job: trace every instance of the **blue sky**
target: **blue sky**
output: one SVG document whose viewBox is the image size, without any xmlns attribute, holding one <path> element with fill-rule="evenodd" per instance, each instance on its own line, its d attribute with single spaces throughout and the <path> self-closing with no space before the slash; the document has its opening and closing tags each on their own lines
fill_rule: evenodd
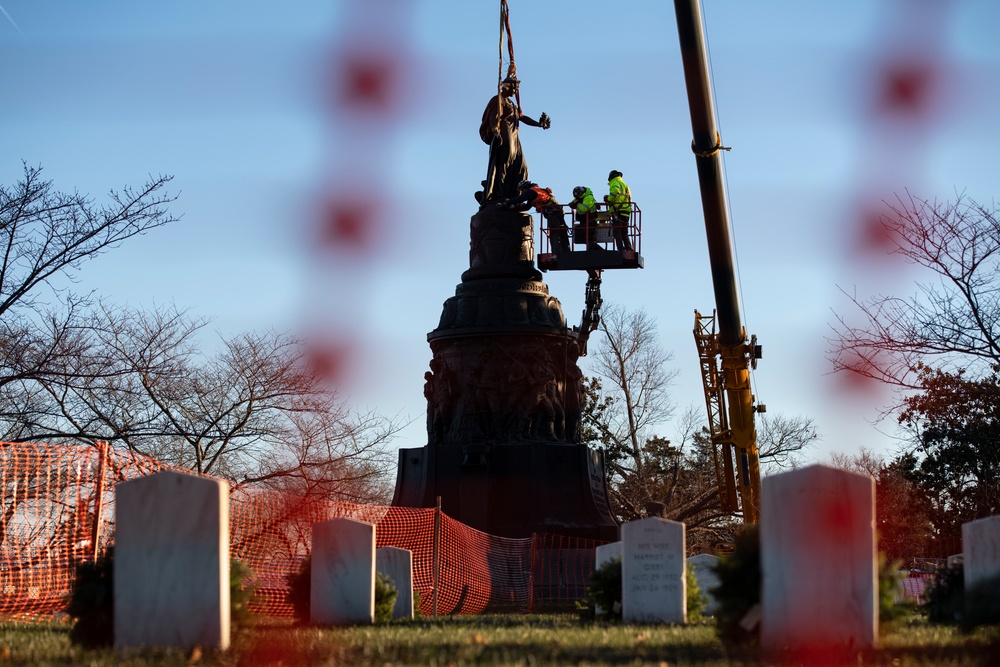
<svg viewBox="0 0 1000 667">
<path fill-rule="evenodd" d="M 468 264 L 468 219 L 477 209 L 472 195 L 485 173 L 487 149 L 476 136 L 483 107 L 496 88 L 499 2 L 480 0 L 302 0 L 281 4 L 257 1 L 0 0 L 0 62 L 4 80 L 0 120 L 0 182 L 11 184 L 21 175 L 21 161 L 41 166 L 58 187 L 102 196 L 109 188 L 141 183 L 148 173 L 173 173 L 179 220 L 85 266 L 79 287 L 130 305 L 176 304 L 212 320 L 212 333 L 271 328 L 349 338 L 358 343 L 343 389 L 359 405 L 414 419 L 395 444 L 409 448 L 424 445 L 422 377 L 431 356 L 425 339 Z M 995 38 L 1000 6 L 991 0 L 853 0 L 835 3 L 705 1 L 705 13 L 719 123 L 728 152 L 725 164 L 746 325 L 765 347 L 753 386 L 771 413 L 815 417 L 822 439 L 813 459 L 866 447 L 891 452 L 893 424 L 870 425 L 887 396 L 848 389 L 830 374 L 825 353 L 833 311 L 850 312 L 841 290 L 911 294 L 918 274 L 858 248 L 861 211 L 908 188 L 922 197 L 948 199 L 958 191 L 988 203 L 997 193 L 994 148 L 1000 144 L 1000 43 Z M 608 272 L 603 297 L 653 314 L 679 374 L 673 393 L 680 407 L 703 404 L 693 337 L 693 310 L 711 311 L 714 304 L 672 4 L 654 0 L 615 3 L 509 0 L 524 112 L 551 115 L 552 129 L 523 128 L 522 139 L 531 177 L 568 201 L 573 185 L 586 184 L 602 195 L 610 168 L 621 170 L 643 212 L 645 270 Z M 357 52 L 397 63 L 385 110 L 365 120 L 334 100 L 340 64 Z M 316 227 L 323 202 L 346 194 L 365 196 L 379 216 L 372 243 L 345 249 L 318 245 Z M 927 65 L 934 76 L 920 109 L 877 106 L 886 70 Z M 572 324 L 580 320 L 585 275 L 550 272 L 544 278 Z"/>
</svg>

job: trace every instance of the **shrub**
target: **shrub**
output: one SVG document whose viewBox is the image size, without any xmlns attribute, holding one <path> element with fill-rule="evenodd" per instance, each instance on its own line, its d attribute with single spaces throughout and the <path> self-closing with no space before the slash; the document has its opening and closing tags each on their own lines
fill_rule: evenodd
<svg viewBox="0 0 1000 667">
<path fill-rule="evenodd" d="M 70 632 L 70 641 L 75 644 L 90 648 L 110 646 L 114 643 L 114 582 L 113 547 L 95 562 L 86 561 L 77 565 L 74 584 L 66 611 L 75 622 Z M 249 622 L 253 618 L 248 606 L 256 592 L 256 586 L 251 583 L 253 575 L 249 567 L 234 558 L 230 563 L 230 622 L 237 625 Z"/>
<path fill-rule="evenodd" d="M 236 559 L 230 559 L 230 623 L 235 626 L 249 624 L 254 618 L 249 606 L 257 594 L 257 586 L 252 570 L 243 562 Z"/>
<path fill-rule="evenodd" d="M 921 608 L 926 612 L 930 623 L 945 624 L 955 623 L 961 620 L 965 602 L 964 579 L 964 569 L 960 563 L 950 567 L 941 567 L 936 570 L 933 583 L 929 586 L 926 592 L 926 600 Z"/>
<path fill-rule="evenodd" d="M 901 604 L 896 604 L 895 599 L 900 589 L 900 572 L 901 563 L 897 561 L 889 561 L 881 551 L 878 557 L 878 593 L 880 626 L 884 624 L 890 624 L 910 614 L 910 609 Z"/>
<path fill-rule="evenodd" d="M 717 602 L 716 618 L 718 634 L 724 641 L 741 644 L 756 644 L 759 638 L 758 624 L 751 621 L 750 612 L 759 605 L 761 597 L 761 565 L 759 535 L 757 526 L 747 525 L 736 539 L 732 553 L 721 557 L 714 569 L 719 584 L 711 591 Z"/>
<path fill-rule="evenodd" d="M 288 584 L 288 590 L 285 601 L 292 605 L 295 618 L 299 624 L 308 625 L 310 621 L 311 589 L 311 554 L 307 554 L 297 569 L 286 576 L 286 580 Z"/>
<path fill-rule="evenodd" d="M 695 622 L 701 620 L 704 611 L 708 603 L 708 597 L 699 584 L 693 568 L 685 565 L 686 601 L 688 622 Z"/>
<path fill-rule="evenodd" d="M 90 648 L 109 646 L 113 644 L 114 617 L 113 602 L 113 551 L 110 547 L 104 555 L 94 562 L 87 561 L 77 565 L 74 584 L 66 611 L 75 622 L 69 636 L 71 643 Z"/>
<path fill-rule="evenodd" d="M 595 618 L 613 620 L 621 618 L 622 580 L 622 564 L 621 557 L 617 557 L 607 560 L 591 574 L 588 589 L 588 598 L 589 608 L 593 610 Z"/>
<path fill-rule="evenodd" d="M 393 582 L 390 578 L 381 573 L 376 573 L 374 593 L 375 591 L 375 617 L 374 619 L 376 623 L 387 623 L 393 619 L 393 611 L 398 595 L 398 591 Z"/>
</svg>

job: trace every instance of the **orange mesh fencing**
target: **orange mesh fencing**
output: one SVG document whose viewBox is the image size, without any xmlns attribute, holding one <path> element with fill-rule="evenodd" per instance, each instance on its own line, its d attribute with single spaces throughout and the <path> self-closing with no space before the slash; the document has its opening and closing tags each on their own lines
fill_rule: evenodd
<svg viewBox="0 0 1000 667">
<path fill-rule="evenodd" d="M 0 443 L 0 617 L 14 619 L 48 616 L 62 611 L 66 607 L 78 564 L 103 554 L 113 534 L 114 483 L 170 468 L 163 463 L 127 452 L 111 450 L 105 446 L 71 446 Z"/>
<path fill-rule="evenodd" d="M 533 588 L 530 607 L 533 612 L 569 612 L 574 610 L 575 602 L 586 599 L 590 575 L 595 565 L 596 547 L 607 542 L 558 535 L 545 534 L 532 537 L 531 571 Z"/>
<path fill-rule="evenodd" d="M 112 543 L 114 530 L 114 485 L 167 469 L 189 472 L 147 457 L 103 445 L 43 445 L 0 442 L 0 618 L 23 619 L 50 617 L 64 611 L 78 563 L 101 556 Z M 253 573 L 258 594 L 250 609 L 262 615 L 288 617 L 294 612 L 286 600 L 288 575 L 296 571 L 311 548 L 311 524 L 341 516 L 376 524 L 377 547 L 394 546 L 413 552 L 414 589 L 420 593 L 422 614 L 431 615 L 434 607 L 434 527 L 437 510 L 353 504 L 298 497 L 285 493 L 233 485 L 230 494 L 230 556 L 245 562 Z M 501 538 L 475 530 L 440 514 L 438 614 L 515 613 L 547 609 L 571 610 L 574 600 L 583 598 L 593 563 L 593 549 L 599 542 L 543 535 L 522 539 Z"/>
<path fill-rule="evenodd" d="M 0 443 L 0 619 L 50 618 L 64 611 L 78 564 L 103 554 L 114 538 L 114 484 L 169 469 L 190 472 L 147 457 L 102 445 L 45 445 Z M 392 546 L 412 551 L 414 588 L 420 595 L 422 613 L 430 616 L 434 607 L 434 537 L 436 510 L 353 504 L 306 498 L 234 484 L 230 492 L 230 541 L 232 557 L 245 562 L 253 573 L 258 594 L 250 609 L 261 615 L 288 617 L 294 613 L 286 599 L 289 574 L 295 572 L 311 548 L 311 524 L 339 517 L 347 517 L 375 524 L 377 547 Z M 594 562 L 594 548 L 603 542 L 555 535 L 538 535 L 524 539 L 503 538 L 482 533 L 440 514 L 438 614 L 456 614 L 572 611 L 575 600 L 583 599 Z M 901 584 L 900 597 L 920 601 L 935 569 L 950 555 L 961 552 L 960 539 L 934 541 L 915 554 L 888 554 L 899 561 L 907 575 Z"/>
<path fill-rule="evenodd" d="M 250 607 L 255 612 L 271 616 L 292 616 L 292 607 L 286 600 L 288 574 L 294 572 L 310 551 L 311 524 L 340 517 L 350 518 L 376 524 L 376 547 L 391 546 L 409 550 L 413 560 L 413 588 L 420 593 L 422 614 L 430 615 L 433 610 L 434 521 L 436 510 L 296 499 L 286 494 L 236 488 L 230 498 L 231 554 L 246 564 L 255 575 L 258 595 Z M 531 571 L 529 567 L 532 539 L 511 539 L 492 536 L 466 526 L 441 514 L 438 614 L 471 614 L 489 611 L 525 612 L 530 610 Z"/>
</svg>

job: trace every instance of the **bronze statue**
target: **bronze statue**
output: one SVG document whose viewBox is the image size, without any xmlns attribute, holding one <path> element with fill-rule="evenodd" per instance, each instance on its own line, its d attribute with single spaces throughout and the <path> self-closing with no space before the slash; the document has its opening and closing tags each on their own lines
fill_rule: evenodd
<svg viewBox="0 0 1000 667">
<path fill-rule="evenodd" d="M 483 184 L 484 190 L 476 193 L 476 199 L 482 205 L 511 198 L 518 194 L 518 184 L 528 176 L 528 169 L 524 159 L 518 133 L 519 123 L 548 130 L 550 126 L 550 118 L 543 112 L 537 121 L 521 113 L 519 106 L 509 99 L 517 93 L 520 81 L 513 75 L 509 75 L 500 85 L 499 94 L 491 98 L 484 111 L 480 129 L 480 137 L 483 142 L 490 145 L 488 172 Z"/>
</svg>

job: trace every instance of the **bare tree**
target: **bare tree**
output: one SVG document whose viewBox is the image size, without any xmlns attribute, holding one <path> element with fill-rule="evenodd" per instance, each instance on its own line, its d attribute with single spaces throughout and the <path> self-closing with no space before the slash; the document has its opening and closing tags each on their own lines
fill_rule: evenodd
<svg viewBox="0 0 1000 667">
<path fill-rule="evenodd" d="M 1000 218 L 995 203 L 987 207 L 961 195 L 953 202 L 930 201 L 909 195 L 898 198 L 881 220 L 892 253 L 931 272 L 936 278 L 916 284 L 917 292 L 911 297 L 888 296 L 862 297 L 848 293 L 861 322 L 838 314 L 831 358 L 835 370 L 854 373 L 900 388 L 919 388 L 914 372 L 922 363 L 948 369 L 976 367 L 985 371 L 1000 362 Z"/>
<path fill-rule="evenodd" d="M 82 441 L 102 440 L 169 463 L 240 482 L 333 495 L 346 500 L 378 502 L 386 500 L 385 479 L 393 463 L 385 446 L 401 426 L 375 413 L 360 414 L 349 409 L 333 387 L 307 362 L 303 340 L 280 333 L 244 334 L 222 341 L 221 350 L 213 356 L 202 353 L 197 336 L 206 323 L 173 308 L 146 312 L 100 304 L 91 314 L 88 326 L 77 331 L 80 352 L 65 374 L 21 383 L 26 393 L 39 386 L 44 394 L 35 402 L 41 408 L 25 415 L 17 440 Z"/>
<path fill-rule="evenodd" d="M 140 188 L 125 187 L 122 191 L 109 191 L 109 205 L 97 207 L 92 199 L 77 192 L 65 193 L 54 190 L 51 181 L 43 180 L 40 167 L 30 167 L 25 163 L 23 180 L 10 188 L 0 186 L 0 248 L 4 250 L 0 270 L 0 320 L 13 308 L 37 305 L 37 288 L 57 275 L 72 276 L 82 262 L 119 245 L 127 239 L 176 220 L 166 207 L 177 198 L 162 191 L 173 177 L 161 175 L 151 179 Z"/>
<path fill-rule="evenodd" d="M 91 198 L 77 192 L 65 193 L 54 189 L 51 182 L 43 179 L 41 168 L 25 165 L 23 179 L 12 187 L 0 186 L 0 371 L 0 389 L 9 382 L 21 383 L 35 377 L 61 375 L 79 353 L 77 331 L 80 325 L 77 318 L 87 305 L 87 300 L 55 290 L 53 280 L 59 277 L 72 281 L 84 262 L 120 245 L 125 240 L 176 220 L 167 210 L 176 197 L 164 191 L 172 176 L 151 177 L 142 187 L 110 191 L 108 204 L 98 207 Z M 18 412 L 18 401 L 0 406 L 0 413 Z M 57 307 L 43 300 L 45 292 L 63 302 Z M 25 398 L 37 395 L 30 390 Z"/>
<path fill-rule="evenodd" d="M 931 500 L 917 483 L 907 477 L 907 456 L 888 462 L 879 455 L 862 448 L 858 454 L 850 455 L 836 453 L 832 455 L 831 462 L 835 467 L 868 475 L 876 482 L 876 525 L 879 549 L 893 559 L 908 559 L 928 555 L 927 550 L 932 546 L 933 526 L 931 520 Z"/>
<path fill-rule="evenodd" d="M 814 419 L 802 416 L 788 416 L 778 413 L 771 415 L 763 415 L 757 418 L 757 434 L 759 457 L 762 471 L 766 474 L 797 466 L 800 461 L 799 456 L 803 451 L 817 442 L 820 437 Z"/>
<path fill-rule="evenodd" d="M 585 382 L 583 438 L 604 445 L 612 507 L 619 518 L 625 521 L 654 516 L 685 522 L 692 549 L 705 549 L 733 539 L 737 515 L 722 510 L 712 455 L 712 444 L 705 427 L 705 414 L 690 407 L 677 418 L 668 391 L 677 371 L 667 366 L 673 357 L 659 346 L 656 322 L 642 311 L 629 312 L 613 305 L 606 309 L 601 325 L 602 336 L 591 358 L 596 375 Z M 775 415 L 759 423 L 758 436 L 761 461 L 769 469 L 774 470 L 795 465 L 798 455 L 818 439 L 814 422 L 809 418 Z M 672 441 L 659 434 L 672 425 L 675 436 Z"/>
<path fill-rule="evenodd" d="M 675 408 L 669 396 L 669 388 L 677 375 L 677 370 L 667 367 L 673 355 L 665 350 L 658 343 L 658 326 L 655 320 L 642 310 L 628 311 L 617 305 L 611 304 L 604 307 L 599 330 L 605 334 L 590 357 L 593 370 L 604 382 L 617 409 L 610 411 L 601 426 L 601 437 L 607 441 L 607 445 L 625 453 L 640 467 L 642 441 L 653 427 L 666 423 L 673 414 Z"/>
<path fill-rule="evenodd" d="M 302 340 L 274 332 L 244 334 L 221 341 L 220 352 L 207 355 L 199 345 L 206 322 L 175 308 L 146 311 L 121 308 L 55 287 L 55 277 L 72 281 L 84 262 L 132 237 L 175 220 L 166 209 L 175 198 L 163 192 L 171 176 L 152 177 L 142 188 L 110 192 L 108 205 L 99 206 L 83 194 L 57 192 L 37 168 L 25 166 L 23 180 L 11 188 L 0 187 L 0 385 L 0 439 L 13 442 L 92 442 L 97 439 L 200 472 L 229 478 L 240 483 L 290 488 L 353 500 L 380 502 L 387 498 L 387 477 L 393 461 L 385 446 L 401 425 L 378 414 L 354 412 L 307 362 Z"/>
<path fill-rule="evenodd" d="M 914 297 L 879 296 L 865 300 L 851 296 L 860 316 L 860 324 L 848 326 L 846 317 L 838 317 L 833 353 L 834 368 L 871 378 L 896 388 L 898 401 L 885 412 L 895 412 L 902 427 L 909 431 L 910 447 L 893 462 L 892 474 L 920 490 L 909 495 L 919 495 L 922 524 L 929 517 L 936 540 L 957 539 L 962 523 L 994 514 L 1000 505 L 996 447 L 999 420 L 997 411 L 1000 359 L 1000 215 L 995 202 L 985 206 L 960 194 L 953 202 L 930 201 L 910 196 L 898 199 L 881 221 L 893 253 L 922 269 L 929 280 L 917 283 Z"/>
</svg>

